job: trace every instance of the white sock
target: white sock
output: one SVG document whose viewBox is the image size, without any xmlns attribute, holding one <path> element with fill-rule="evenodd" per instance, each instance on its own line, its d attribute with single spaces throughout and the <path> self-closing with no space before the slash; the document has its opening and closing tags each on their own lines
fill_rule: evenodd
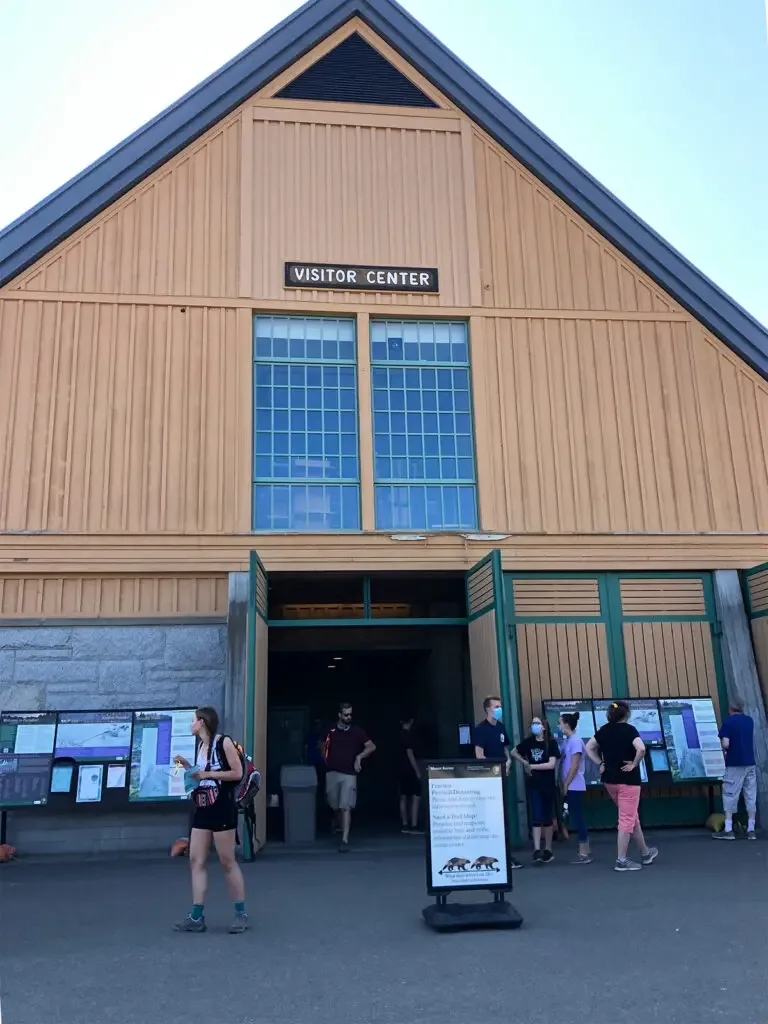
<svg viewBox="0 0 768 1024">
<path fill-rule="evenodd" d="M 730 820 L 726 820 L 724 830 L 727 834 L 728 833 L 732 832 L 733 828 L 733 824 L 732 819 Z"/>
<path fill-rule="evenodd" d="M 749 817 L 748 820 L 748 831 L 755 831 L 756 820 L 755 817 Z"/>
</svg>

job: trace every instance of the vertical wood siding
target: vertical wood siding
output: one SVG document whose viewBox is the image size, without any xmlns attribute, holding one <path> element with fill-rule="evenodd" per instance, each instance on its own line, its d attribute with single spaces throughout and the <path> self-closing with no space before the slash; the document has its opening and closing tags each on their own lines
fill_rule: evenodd
<svg viewBox="0 0 768 1024">
<path fill-rule="evenodd" d="M 240 122 L 238 118 L 222 123 L 77 232 L 9 286 L 16 289 L 112 294 L 230 296 L 237 295 L 237 269 L 239 252 Z"/>
<path fill-rule="evenodd" d="M 552 699 L 575 699 L 611 696 L 611 683 L 606 628 L 604 623 L 533 623 L 516 625 L 516 634 L 523 731 L 527 728 L 532 716 L 541 714 L 541 701 Z"/>
<path fill-rule="evenodd" d="M 155 532 L 234 533 L 250 529 L 250 407 L 251 341 L 250 316 L 233 310 L 126 305 L 5 300 L 0 303 L 0 503 L 0 530 L 151 533 Z"/>
<path fill-rule="evenodd" d="M 583 320 L 473 318 L 471 326 L 473 382 L 481 521 L 484 529 L 516 533 L 705 532 L 755 532 L 768 530 L 768 386 L 699 327 L 682 323 Z"/>
<path fill-rule="evenodd" d="M 710 626 L 710 622 L 644 622 L 640 623 L 625 623 L 623 627 L 629 696 L 642 698 L 667 697 L 712 697 L 716 710 L 720 707 Z"/>
<path fill-rule="evenodd" d="M 268 670 L 268 626 L 264 619 L 257 615 L 255 626 L 254 701 L 253 712 L 253 726 L 254 748 L 251 753 L 255 764 L 263 771 L 267 763 Z M 267 791 L 265 783 L 257 796 L 255 806 L 256 832 L 259 848 L 266 842 L 266 819 Z"/>
<path fill-rule="evenodd" d="M 766 709 L 768 709 L 768 616 L 765 616 L 752 620 L 751 625 L 757 669 L 762 689 Z"/>
<path fill-rule="evenodd" d="M 491 610 L 470 622 L 468 626 L 468 635 L 472 684 L 473 705 L 475 714 L 475 720 L 479 721 L 484 717 L 483 702 L 487 696 L 500 696 L 501 685 L 499 669 L 495 611 Z"/>
<path fill-rule="evenodd" d="M 195 575 L 173 576 L 169 575 L 101 576 L 24 576 L 0 577 L 0 618 L 79 618 L 201 616 L 226 616 L 228 607 L 228 577 L 224 574 L 206 576 Z"/>
<path fill-rule="evenodd" d="M 680 308 L 648 278 L 512 157 L 477 129 L 473 138 L 484 305 L 494 307 L 662 312 Z"/>
<path fill-rule="evenodd" d="M 458 117 L 453 119 L 455 130 L 431 130 L 406 126 L 414 118 L 400 117 L 395 127 L 321 122 L 321 112 L 307 112 L 307 124 L 297 120 L 280 120 L 280 112 L 255 109 L 259 116 L 252 125 L 253 177 L 258 184 L 251 194 L 252 213 L 250 248 L 243 260 L 253 268 L 249 294 L 258 298 L 288 298 L 297 302 L 365 302 L 421 306 L 470 305 L 468 231 L 462 139 Z M 284 289 L 283 265 L 286 260 L 356 264 L 430 266 L 439 267 L 440 295 L 435 296 L 292 289 Z"/>
</svg>

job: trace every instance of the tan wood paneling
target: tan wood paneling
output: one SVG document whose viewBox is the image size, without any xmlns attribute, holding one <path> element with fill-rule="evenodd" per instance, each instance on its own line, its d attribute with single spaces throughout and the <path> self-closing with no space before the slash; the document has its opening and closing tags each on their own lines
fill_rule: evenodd
<svg viewBox="0 0 768 1024">
<path fill-rule="evenodd" d="M 482 566 L 473 571 L 469 576 L 467 586 L 468 614 L 471 616 L 479 613 L 495 603 L 495 591 L 493 563 L 489 560 Z"/>
<path fill-rule="evenodd" d="M 751 609 L 754 613 L 768 610 L 768 569 L 751 575 L 747 577 L 747 585 L 750 598 Z"/>
<path fill-rule="evenodd" d="M 257 548 L 270 572 L 378 571 L 469 570 L 487 551 L 486 544 L 469 542 L 460 537 L 437 535 L 413 542 L 399 542 L 384 534 L 325 535 L 253 534 L 242 532 L 231 535 L 199 534 L 103 534 L 79 535 L 0 533 L 0 572 L 5 575 L 31 572 L 48 574 L 229 572 L 247 570 L 250 550 Z M 501 549 L 505 571 L 531 571 L 536 572 L 602 570 L 626 571 L 628 567 L 657 571 L 692 570 L 706 563 L 711 568 L 740 568 L 766 559 L 766 542 L 762 537 L 714 536 L 689 537 L 637 536 L 549 537 L 514 535 L 493 544 Z"/>
<path fill-rule="evenodd" d="M 420 118 L 338 110 L 328 112 L 254 106 L 252 135 L 254 179 L 260 183 L 251 196 L 253 220 L 250 237 L 244 236 L 243 264 L 252 266 L 251 296 L 260 299 L 289 299 L 297 304 L 335 302 L 414 306 L 467 305 L 471 302 L 468 233 L 461 126 L 459 117 Z M 355 264 L 435 266 L 440 270 L 440 294 L 436 296 L 284 288 L 285 260 Z"/>
<path fill-rule="evenodd" d="M 474 318 L 471 335 L 479 494 L 482 526 L 487 530 L 518 533 L 699 532 L 768 532 L 768 385 L 701 329 L 680 323 L 488 319 Z"/>
<path fill-rule="evenodd" d="M 251 317 L 239 310 L 22 301 L 7 299 L 0 306 L 0 530 L 153 533 L 237 533 L 250 528 L 251 388 Z"/>
<path fill-rule="evenodd" d="M 623 627 L 629 696 L 643 698 L 668 697 L 711 697 L 717 711 L 719 703 L 710 622 L 644 622 L 640 623 L 625 623 Z"/>
<path fill-rule="evenodd" d="M 592 616 L 599 617 L 601 612 L 598 580 L 577 577 L 569 579 L 543 579 L 539 578 L 517 579 L 513 580 L 514 609 L 516 617 L 556 616 Z"/>
<path fill-rule="evenodd" d="M 484 304 L 490 306 L 536 307 L 558 309 L 652 311 L 663 312 L 680 308 L 646 275 L 640 271 L 541 182 L 479 129 L 474 130 L 474 152 Z"/>
<path fill-rule="evenodd" d="M 239 252 L 240 145 L 240 119 L 237 115 L 226 119 L 70 237 L 12 283 L 9 288 L 41 291 L 216 296 L 237 295 L 237 263 Z"/>
<path fill-rule="evenodd" d="M 51 618 L 97 618 L 194 616 L 226 616 L 228 609 L 228 578 L 225 574 L 204 576 L 191 574 L 180 576 L 166 575 L 124 576 L 22 576 L 0 577 L 0 618 L 8 619 Z"/>
<path fill-rule="evenodd" d="M 703 579 L 699 578 L 634 578 L 620 580 L 620 589 L 622 609 L 623 614 L 632 616 L 673 615 L 706 615 L 706 608 Z"/>
<path fill-rule="evenodd" d="M 499 669 L 495 611 L 491 610 L 468 623 L 468 633 L 473 701 L 475 721 L 484 719 L 483 702 L 486 697 L 493 696 L 500 697 L 501 685 Z"/>
<path fill-rule="evenodd" d="M 566 624 L 519 624 L 516 628 L 519 679 L 522 713 L 522 727 L 525 732 L 532 716 L 541 714 L 541 701 L 552 699 L 575 699 L 611 696 L 611 687 L 606 628 L 603 623 Z"/>
<path fill-rule="evenodd" d="M 766 708 L 768 710 L 768 617 L 765 616 L 752 620 L 751 625 L 756 663 Z"/>
</svg>

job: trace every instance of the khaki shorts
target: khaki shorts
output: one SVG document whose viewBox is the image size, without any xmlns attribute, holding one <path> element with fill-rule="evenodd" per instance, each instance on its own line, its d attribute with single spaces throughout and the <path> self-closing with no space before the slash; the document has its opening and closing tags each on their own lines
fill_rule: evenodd
<svg viewBox="0 0 768 1024">
<path fill-rule="evenodd" d="M 334 771 L 329 771 L 326 776 L 326 795 L 329 806 L 333 811 L 354 809 L 356 804 L 357 786 L 357 777 Z"/>
<path fill-rule="evenodd" d="M 722 794 L 724 810 L 730 813 L 736 813 L 738 809 L 739 798 L 743 790 L 746 807 L 749 815 L 756 814 L 757 796 L 757 771 L 755 766 L 743 767 L 732 766 L 726 768 Z"/>
</svg>

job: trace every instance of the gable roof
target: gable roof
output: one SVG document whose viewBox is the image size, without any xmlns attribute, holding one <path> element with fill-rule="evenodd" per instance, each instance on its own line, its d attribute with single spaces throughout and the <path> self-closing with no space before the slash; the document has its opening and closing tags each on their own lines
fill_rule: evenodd
<svg viewBox="0 0 768 1024">
<path fill-rule="evenodd" d="M 138 131 L 0 232 L 0 286 L 8 282 L 211 127 L 348 20 L 357 15 L 464 112 L 761 375 L 768 380 L 768 331 L 566 154 L 444 46 L 393 0 L 310 0 L 304 6 Z"/>
</svg>

